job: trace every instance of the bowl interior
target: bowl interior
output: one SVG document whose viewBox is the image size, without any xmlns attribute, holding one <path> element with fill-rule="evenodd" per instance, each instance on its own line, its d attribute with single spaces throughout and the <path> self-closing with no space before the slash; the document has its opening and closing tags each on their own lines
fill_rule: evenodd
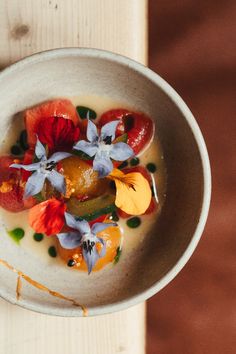
<svg viewBox="0 0 236 354">
<path fill-rule="evenodd" d="M 204 182 L 203 166 L 198 146 L 191 128 L 180 108 L 165 91 L 158 82 L 158 77 L 153 81 L 144 74 L 126 63 L 106 57 L 101 54 L 91 55 L 79 51 L 71 53 L 67 51 L 51 55 L 47 53 L 21 63 L 1 75 L 0 82 L 0 109 L 1 113 L 0 128 L 2 132 L 6 131 L 12 118 L 15 113 L 42 101 L 57 97 L 91 94 L 106 96 L 125 102 L 150 115 L 155 121 L 157 133 L 163 148 L 168 174 L 166 201 L 159 219 L 152 231 L 150 241 L 137 251 L 136 257 L 126 258 L 119 262 L 115 270 L 110 268 L 89 276 L 56 266 L 48 266 L 16 246 L 6 237 L 0 237 L 0 257 L 8 261 L 34 279 L 77 300 L 89 307 L 89 314 L 96 314 L 110 311 L 134 302 L 136 296 L 145 293 L 144 298 L 152 295 L 157 289 L 148 291 L 164 277 L 176 264 L 183 255 L 190 244 L 198 224 L 203 202 Z M 21 305 L 34 310 L 56 315 L 81 315 L 80 309 L 32 288 L 26 284 L 24 288 L 24 296 L 20 303 Z M 15 303 L 16 275 L 0 266 L 0 295 Z"/>
</svg>

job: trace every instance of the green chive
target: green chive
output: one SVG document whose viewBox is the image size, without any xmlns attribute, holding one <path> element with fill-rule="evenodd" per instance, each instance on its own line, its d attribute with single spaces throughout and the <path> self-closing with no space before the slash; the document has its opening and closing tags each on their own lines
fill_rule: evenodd
<svg viewBox="0 0 236 354">
<path fill-rule="evenodd" d="M 28 150 L 29 146 L 27 140 L 27 131 L 25 130 L 23 130 L 20 135 L 19 142 L 21 147 L 24 151 Z"/>
<path fill-rule="evenodd" d="M 117 264 L 119 261 L 121 256 L 122 250 L 119 246 L 116 251 L 116 255 L 113 262 L 115 263 L 113 264 Z"/>
<path fill-rule="evenodd" d="M 11 154 L 14 155 L 19 156 L 17 155 L 22 155 L 23 152 L 22 152 L 21 148 L 17 145 L 13 145 L 11 148 Z"/>
<path fill-rule="evenodd" d="M 97 115 L 96 112 L 88 107 L 84 106 L 77 106 L 76 108 L 77 112 L 79 115 L 81 119 L 86 119 L 88 115 L 90 119 L 96 119 Z"/>
<path fill-rule="evenodd" d="M 48 252 L 49 255 L 54 258 L 57 257 L 57 252 L 55 247 L 54 246 L 50 246 L 52 247 L 49 247 Z"/>
<path fill-rule="evenodd" d="M 130 165 L 133 166 L 137 166 L 140 162 L 139 158 L 135 157 L 136 158 L 132 158 L 130 161 Z"/>
<path fill-rule="evenodd" d="M 24 237 L 25 233 L 25 231 L 21 228 L 15 228 L 15 229 L 8 231 L 7 231 L 10 237 L 18 244 L 19 244 L 21 239 Z"/>
<path fill-rule="evenodd" d="M 127 223 L 127 226 L 131 228 L 135 228 L 139 227 L 141 223 L 141 219 L 138 217 L 133 217 L 129 219 L 128 219 L 126 223 Z"/>
<path fill-rule="evenodd" d="M 42 233 L 34 233 L 33 237 L 36 242 L 39 242 L 43 240 L 44 236 Z"/>
<path fill-rule="evenodd" d="M 156 172 L 156 165 L 153 163 L 148 163 L 146 166 L 149 172 L 154 173 Z"/>
</svg>

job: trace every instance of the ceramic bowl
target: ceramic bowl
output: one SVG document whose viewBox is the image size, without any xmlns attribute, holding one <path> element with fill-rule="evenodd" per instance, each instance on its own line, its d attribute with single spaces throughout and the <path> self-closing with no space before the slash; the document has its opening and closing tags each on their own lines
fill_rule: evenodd
<svg viewBox="0 0 236 354">
<path fill-rule="evenodd" d="M 0 130 L 4 135 L 15 113 L 40 102 L 56 97 L 90 94 L 109 96 L 117 100 L 130 103 L 138 110 L 144 111 L 154 119 L 158 135 L 162 145 L 168 174 L 166 200 L 160 216 L 151 234 L 150 241 L 132 257 L 120 261 L 115 268 L 108 268 L 88 276 L 57 265 L 45 265 L 21 248 L 14 245 L 9 238 L 4 236 L 5 231 L 1 225 L 0 256 L 34 279 L 51 288 L 77 300 L 88 307 L 88 315 L 98 315 L 123 309 L 143 301 L 157 293 L 173 279 L 189 259 L 197 245 L 203 231 L 209 208 L 211 185 L 209 160 L 205 144 L 199 128 L 191 112 L 177 93 L 159 76 L 146 67 L 125 57 L 108 52 L 92 49 L 67 48 L 39 53 L 20 61 L 0 73 Z M 81 309 L 29 286 L 24 284 L 24 296 L 17 302 L 15 297 L 16 275 L 0 265 L 0 296 L 12 303 L 16 303 L 25 308 L 47 314 L 65 316 L 82 316 Z"/>
</svg>

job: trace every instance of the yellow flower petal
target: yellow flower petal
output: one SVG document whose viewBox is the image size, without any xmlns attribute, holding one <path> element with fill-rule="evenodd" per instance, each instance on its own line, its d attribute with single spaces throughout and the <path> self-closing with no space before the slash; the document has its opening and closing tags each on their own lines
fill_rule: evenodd
<svg viewBox="0 0 236 354">
<path fill-rule="evenodd" d="M 128 214 L 133 215 L 140 215 L 144 213 L 148 208 L 150 204 L 152 195 L 151 190 L 149 183 L 146 178 L 144 178 L 142 174 L 138 172 L 133 172 L 125 174 L 121 171 L 115 168 L 108 177 L 115 181 L 116 187 L 116 198 L 115 202 L 116 206 Z"/>
</svg>

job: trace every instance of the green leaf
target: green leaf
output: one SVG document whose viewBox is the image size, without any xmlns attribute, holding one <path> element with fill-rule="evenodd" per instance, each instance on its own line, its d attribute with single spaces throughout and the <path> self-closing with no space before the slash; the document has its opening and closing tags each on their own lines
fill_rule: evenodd
<svg viewBox="0 0 236 354">
<path fill-rule="evenodd" d="M 116 264 L 119 262 L 122 252 L 122 250 L 120 246 L 119 246 L 116 251 L 116 255 L 114 259 L 113 263 Z"/>
<path fill-rule="evenodd" d="M 7 232 L 10 237 L 18 244 L 19 244 L 21 239 L 24 237 L 25 233 L 25 231 L 21 228 L 15 228 L 15 229 L 8 231 Z"/>
<path fill-rule="evenodd" d="M 39 193 L 33 196 L 33 198 L 35 198 L 38 202 L 42 202 L 46 200 L 45 199 L 40 191 Z"/>
<path fill-rule="evenodd" d="M 128 134 L 126 133 L 116 138 L 113 142 L 114 143 L 122 142 L 127 143 L 128 138 Z"/>
<path fill-rule="evenodd" d="M 88 115 L 90 119 L 96 119 L 97 115 L 95 111 L 88 107 L 84 106 L 77 106 L 76 108 L 77 112 L 79 115 L 81 119 L 86 119 Z"/>
</svg>

